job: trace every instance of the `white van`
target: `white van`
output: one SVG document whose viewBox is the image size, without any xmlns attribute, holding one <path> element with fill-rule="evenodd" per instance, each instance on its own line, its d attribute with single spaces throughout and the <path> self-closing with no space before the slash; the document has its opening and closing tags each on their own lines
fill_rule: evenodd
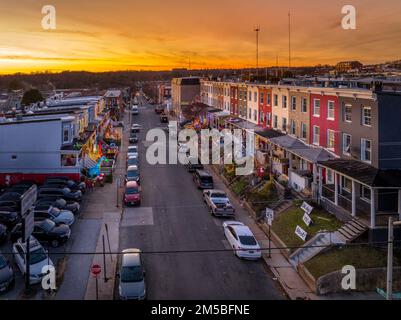
<svg viewBox="0 0 401 320">
<path fill-rule="evenodd" d="M 138 105 L 133 105 L 132 108 L 132 114 L 134 115 L 138 115 L 139 114 L 139 110 Z"/>
</svg>

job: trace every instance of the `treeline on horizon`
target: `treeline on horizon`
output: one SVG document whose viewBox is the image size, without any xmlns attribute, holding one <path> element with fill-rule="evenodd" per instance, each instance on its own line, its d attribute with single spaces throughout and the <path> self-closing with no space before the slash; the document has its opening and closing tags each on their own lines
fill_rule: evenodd
<svg viewBox="0 0 401 320">
<path fill-rule="evenodd" d="M 19 89 L 28 90 L 32 88 L 36 88 L 42 91 L 58 89 L 74 89 L 95 88 L 99 90 L 122 87 L 133 87 L 137 85 L 139 81 L 169 81 L 175 77 L 195 76 L 208 77 L 235 77 L 247 79 L 252 76 L 254 81 L 255 69 L 222 69 L 194 70 L 178 69 L 170 71 L 122 71 L 100 72 L 74 71 L 65 71 L 58 73 L 52 73 L 48 72 L 27 74 L 19 73 L 8 75 L 0 75 L 0 90 L 17 90 Z M 314 72 L 315 68 L 307 68 L 291 69 L 297 73 Z M 260 80 L 264 81 L 266 78 L 263 71 L 265 69 L 260 69 Z M 291 76 L 291 72 L 284 75 Z"/>
</svg>

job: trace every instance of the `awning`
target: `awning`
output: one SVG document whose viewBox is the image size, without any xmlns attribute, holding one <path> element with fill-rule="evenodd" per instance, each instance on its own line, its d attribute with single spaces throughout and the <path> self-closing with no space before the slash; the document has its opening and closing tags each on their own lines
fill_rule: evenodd
<svg viewBox="0 0 401 320">
<path fill-rule="evenodd" d="M 353 160 L 337 159 L 333 159 L 335 160 L 322 161 L 318 163 L 321 166 L 335 171 L 368 186 L 378 188 L 401 188 L 401 170 L 397 170 L 393 169 L 389 170 L 378 169 L 361 161 Z"/>
</svg>

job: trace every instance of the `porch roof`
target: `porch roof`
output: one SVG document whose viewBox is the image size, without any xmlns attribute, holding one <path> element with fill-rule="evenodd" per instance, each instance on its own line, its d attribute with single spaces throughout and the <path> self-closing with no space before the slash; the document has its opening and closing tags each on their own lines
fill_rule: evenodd
<svg viewBox="0 0 401 320">
<path fill-rule="evenodd" d="M 255 130 L 255 135 L 256 134 L 264 138 L 270 139 L 273 138 L 283 136 L 284 134 L 275 130 L 266 128 L 267 129 L 260 129 L 256 131 Z"/>
<path fill-rule="evenodd" d="M 360 161 L 355 160 L 333 159 L 335 160 L 321 161 L 320 160 L 319 165 L 328 168 L 345 175 L 363 184 L 367 185 L 371 187 L 380 188 L 401 188 L 401 170 L 386 170 L 378 169 L 372 166 L 367 164 Z"/>
<path fill-rule="evenodd" d="M 273 144 L 277 145 L 285 149 L 291 150 L 292 149 L 297 149 L 306 148 L 307 146 L 303 143 L 297 139 L 288 135 L 283 135 L 278 137 L 272 138 L 270 140 Z"/>
<path fill-rule="evenodd" d="M 242 129 L 248 129 L 257 130 L 257 129 L 261 127 L 259 127 L 255 124 L 245 120 L 243 120 L 239 118 L 233 118 L 226 121 Z"/>
<path fill-rule="evenodd" d="M 335 159 L 335 156 L 334 156 L 326 150 L 322 148 L 306 146 L 305 144 L 305 147 L 301 148 L 290 148 L 289 151 L 290 152 L 310 162 L 315 163 L 319 162 L 320 161 L 326 161 L 331 159 Z"/>
</svg>

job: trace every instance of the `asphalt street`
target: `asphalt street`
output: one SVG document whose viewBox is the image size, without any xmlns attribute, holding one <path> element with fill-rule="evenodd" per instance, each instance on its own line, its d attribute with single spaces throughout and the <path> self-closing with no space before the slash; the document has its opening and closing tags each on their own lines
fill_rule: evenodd
<svg viewBox="0 0 401 320">
<path fill-rule="evenodd" d="M 280 299 L 284 298 L 281 291 L 262 261 L 244 261 L 237 258 L 229 249 L 223 233 L 222 220 L 211 217 L 201 197 L 201 191 L 194 186 L 191 175 L 183 165 L 148 165 L 145 155 L 148 143 L 144 142 L 147 130 L 162 126 L 152 106 L 146 104 L 144 98 L 140 97 L 140 114 L 132 117 L 132 123 L 138 123 L 142 125 L 139 147 L 140 151 L 142 198 L 141 207 L 125 209 L 120 229 L 120 250 L 128 248 L 139 248 L 144 252 L 143 256 L 146 273 L 148 299 L 226 299 L 231 300 Z"/>
</svg>

